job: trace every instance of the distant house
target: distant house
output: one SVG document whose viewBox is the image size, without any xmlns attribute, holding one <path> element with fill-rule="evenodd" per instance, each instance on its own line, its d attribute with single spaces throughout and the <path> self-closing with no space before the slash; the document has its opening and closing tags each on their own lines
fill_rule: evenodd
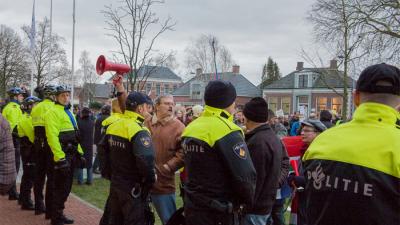
<svg viewBox="0 0 400 225">
<path fill-rule="evenodd" d="M 263 96 L 267 101 L 270 109 L 274 111 L 281 110 L 286 114 L 290 114 L 298 110 L 303 116 L 308 116 L 311 110 L 315 110 L 317 113 L 324 109 L 334 111 L 340 115 L 342 112 L 343 104 L 348 104 L 348 102 L 344 102 L 342 97 L 344 85 L 343 76 L 343 72 L 337 69 L 337 60 L 330 60 L 330 67 L 324 68 L 303 68 L 304 62 L 298 62 L 297 65 L 296 70 L 267 86 L 263 90 Z M 352 78 L 348 78 L 347 83 L 349 98 L 351 97 L 351 89 L 354 81 Z"/>
<path fill-rule="evenodd" d="M 138 86 L 140 91 L 141 90 L 147 94 L 153 99 L 162 94 L 170 94 L 177 89 L 183 84 L 182 79 L 170 69 L 166 67 L 160 66 L 151 66 L 145 65 L 138 70 L 137 83 L 135 86 L 135 91 Z M 112 78 L 111 77 L 109 81 L 110 83 Z"/>
<path fill-rule="evenodd" d="M 84 106 L 89 106 L 90 101 L 94 102 L 98 102 L 103 104 L 107 103 L 107 102 L 111 96 L 113 91 L 113 85 L 110 83 L 105 84 L 89 83 L 85 83 L 82 88 L 81 87 L 78 95 L 79 101 L 79 105 Z"/>
<path fill-rule="evenodd" d="M 202 69 L 197 69 L 195 77 L 194 77 L 185 83 L 178 89 L 172 93 L 174 97 L 175 102 L 182 105 L 187 106 L 192 106 L 198 104 L 204 104 L 203 100 L 204 92 L 205 88 L 209 81 L 217 79 L 216 78 L 214 73 L 202 73 Z M 239 107 L 243 107 L 245 103 L 249 101 L 253 97 L 261 96 L 261 92 L 259 88 L 258 88 L 247 79 L 246 79 L 244 75 L 240 74 L 240 67 L 236 65 L 232 67 L 232 72 L 227 72 L 219 73 L 218 75 L 220 80 L 230 81 L 235 87 L 237 92 L 237 96 L 236 103 Z"/>
</svg>

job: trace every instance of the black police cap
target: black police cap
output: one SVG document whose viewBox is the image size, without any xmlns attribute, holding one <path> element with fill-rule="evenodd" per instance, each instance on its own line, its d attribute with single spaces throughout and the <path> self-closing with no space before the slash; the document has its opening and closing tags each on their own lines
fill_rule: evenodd
<svg viewBox="0 0 400 225">
<path fill-rule="evenodd" d="M 128 96 L 127 95 L 126 104 L 128 106 L 140 105 L 145 103 L 150 104 L 152 104 L 152 102 L 150 98 L 144 94 L 140 92 L 135 91 L 131 91 Z"/>
<path fill-rule="evenodd" d="M 356 88 L 358 91 L 372 93 L 385 93 L 389 94 L 400 95 L 400 71 L 397 67 L 383 63 L 374 65 L 368 67 L 362 71 L 359 78 L 357 82 Z M 382 85 L 376 84 L 380 81 L 385 81 L 391 83 L 391 85 Z"/>
</svg>

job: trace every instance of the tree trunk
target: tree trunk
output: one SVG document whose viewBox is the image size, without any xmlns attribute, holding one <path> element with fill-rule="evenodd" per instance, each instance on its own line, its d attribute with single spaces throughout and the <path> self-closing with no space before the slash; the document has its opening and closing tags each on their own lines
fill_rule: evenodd
<svg viewBox="0 0 400 225">
<path fill-rule="evenodd" d="M 342 0 L 342 11 L 344 30 L 344 64 L 343 83 L 344 87 L 343 88 L 343 97 L 342 106 L 343 104 L 342 111 L 342 119 L 345 120 L 347 119 L 348 99 L 348 82 L 347 84 L 348 78 L 347 80 L 348 74 L 348 66 L 350 54 L 349 55 L 349 50 L 348 35 L 349 37 L 348 30 L 349 29 L 348 24 L 347 17 L 345 9 L 345 5 L 344 0 Z"/>
</svg>

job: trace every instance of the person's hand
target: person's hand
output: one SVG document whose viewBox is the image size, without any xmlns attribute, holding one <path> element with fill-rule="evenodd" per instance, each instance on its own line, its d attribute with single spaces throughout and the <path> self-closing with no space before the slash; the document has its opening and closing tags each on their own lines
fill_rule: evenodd
<svg viewBox="0 0 400 225">
<path fill-rule="evenodd" d="M 113 83 L 118 92 L 124 92 L 125 90 L 124 91 L 123 80 L 123 76 L 120 74 L 115 74 L 113 78 Z"/>
<path fill-rule="evenodd" d="M 85 157 L 81 156 L 80 155 L 79 162 L 79 168 L 83 169 L 84 168 L 85 168 L 87 163 Z"/>
<path fill-rule="evenodd" d="M 305 178 L 302 176 L 297 176 L 293 173 L 289 174 L 289 175 L 287 179 L 288 180 L 288 184 L 292 186 L 293 187 L 304 187 L 305 185 Z"/>
<path fill-rule="evenodd" d="M 71 169 L 70 166 L 70 165 L 66 159 L 62 159 L 60 160 L 56 162 L 55 161 L 54 167 L 55 171 L 60 173 L 65 176 L 69 176 L 67 175 L 69 174 Z"/>
</svg>

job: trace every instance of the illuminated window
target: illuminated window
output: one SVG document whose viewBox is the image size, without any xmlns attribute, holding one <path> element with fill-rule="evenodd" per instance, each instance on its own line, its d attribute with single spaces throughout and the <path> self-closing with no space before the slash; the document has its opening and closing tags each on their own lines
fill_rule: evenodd
<svg viewBox="0 0 400 225">
<path fill-rule="evenodd" d="M 340 97 L 334 97 L 336 98 L 332 98 L 332 110 L 336 112 L 336 113 L 340 115 L 342 112 L 341 113 L 343 102 L 342 100 L 344 100 Z"/>
<path fill-rule="evenodd" d="M 281 100 L 281 109 L 283 110 L 284 114 L 288 114 L 290 113 L 290 109 L 291 99 L 290 97 L 282 97 Z"/>
<path fill-rule="evenodd" d="M 277 110 L 278 102 L 278 97 L 269 97 L 268 100 L 268 108 L 274 112 L 274 114 Z"/>
<path fill-rule="evenodd" d="M 326 110 L 327 108 L 327 104 L 328 100 L 327 97 L 317 97 L 316 100 L 316 104 L 317 112 L 320 112 L 322 110 Z"/>
</svg>

